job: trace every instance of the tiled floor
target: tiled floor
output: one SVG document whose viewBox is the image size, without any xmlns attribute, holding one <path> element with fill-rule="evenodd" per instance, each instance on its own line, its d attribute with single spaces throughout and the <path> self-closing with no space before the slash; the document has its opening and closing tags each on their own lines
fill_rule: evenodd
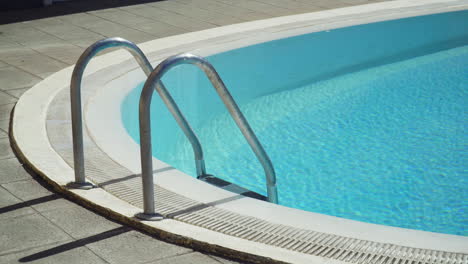
<svg viewBox="0 0 468 264">
<path fill-rule="evenodd" d="M 42 181 L 30 175 L 22 166 L 8 148 L 8 138 L 1 138 L 0 171 L 0 263 L 17 263 L 21 262 L 44 263 L 189 263 L 239 263 L 200 253 L 189 249 L 164 242 L 109 220 L 67 200 L 57 194 L 52 193 L 42 185 Z"/>
<path fill-rule="evenodd" d="M 7 133 L 11 110 L 21 94 L 52 73 L 75 63 L 78 57 L 85 48 L 97 40 L 107 37 L 119 36 L 138 43 L 158 38 L 230 24 L 280 16 L 381 1 L 351 0 L 170 0 L 87 12 L 10 24 L 0 25 L 0 263 L 34 262 L 39 263 L 237 263 L 220 258 L 202 254 L 189 249 L 166 243 L 116 223 L 83 208 L 51 192 L 41 185 L 40 181 L 25 171 L 11 149 Z"/>
</svg>

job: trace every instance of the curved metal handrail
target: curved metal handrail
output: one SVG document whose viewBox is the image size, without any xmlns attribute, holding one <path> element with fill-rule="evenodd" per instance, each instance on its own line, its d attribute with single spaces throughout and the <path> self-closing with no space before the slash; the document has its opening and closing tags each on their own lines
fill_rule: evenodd
<svg viewBox="0 0 468 264">
<path fill-rule="evenodd" d="M 81 97 L 81 83 L 83 74 L 86 67 L 89 62 L 95 55 L 103 50 L 110 48 L 117 47 L 123 48 L 131 53 L 147 76 L 149 76 L 153 70 L 152 66 L 141 50 L 133 43 L 122 38 L 115 37 L 101 40 L 88 47 L 83 53 L 78 60 L 73 71 L 71 81 L 70 90 L 72 121 L 73 146 L 74 162 L 75 181 L 66 185 L 72 188 L 89 189 L 95 187 L 85 180 L 83 138 Z M 158 90 L 166 93 L 164 102 L 189 140 L 192 145 L 196 162 L 197 174 L 201 176 L 206 174 L 202 149 L 198 139 L 185 118 L 181 115 L 180 111 L 172 98 L 168 93 L 161 81 L 157 83 Z"/>
<path fill-rule="evenodd" d="M 163 91 L 159 85 L 156 85 L 165 73 L 173 67 L 182 64 L 192 64 L 197 66 L 205 73 L 234 120 L 262 165 L 264 169 L 267 181 L 268 202 L 277 203 L 276 175 L 271 161 L 245 118 L 213 66 L 203 58 L 198 56 L 186 53 L 170 57 L 160 63 L 149 76 L 145 83 L 141 94 L 139 106 L 140 144 L 143 186 L 144 204 L 144 213 L 136 216 L 145 219 L 151 218 L 146 216 L 151 216 L 155 214 L 154 205 L 153 175 L 152 160 L 150 106 L 154 88 L 162 98 L 169 96 L 167 90 Z"/>
</svg>

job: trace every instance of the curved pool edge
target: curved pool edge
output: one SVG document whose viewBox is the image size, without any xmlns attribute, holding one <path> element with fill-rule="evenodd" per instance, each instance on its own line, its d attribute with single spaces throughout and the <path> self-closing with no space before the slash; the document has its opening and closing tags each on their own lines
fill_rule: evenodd
<svg viewBox="0 0 468 264">
<path fill-rule="evenodd" d="M 177 221 L 169 219 L 159 222 L 151 222 L 141 221 L 133 216 L 141 211 L 141 209 L 133 206 L 100 189 L 96 189 L 85 192 L 66 188 L 64 184 L 60 184 L 55 180 L 47 176 L 40 170 L 32 164 L 20 150 L 13 136 L 12 139 L 12 144 L 18 159 L 22 162 L 24 167 L 32 171 L 41 178 L 56 192 L 63 195 L 74 202 L 101 215 L 127 225 L 164 241 L 214 255 L 226 257 L 230 259 L 255 263 L 287 263 L 281 260 L 287 252 L 278 252 L 278 249 L 274 247 L 266 250 L 264 246 L 252 245 L 243 245 L 241 238 L 237 241 L 233 241 L 228 238 L 230 245 L 226 245 L 225 238 L 221 237 L 219 233 L 214 232 L 212 233 L 203 228 Z M 309 255 L 296 254 L 294 251 L 295 255 L 285 257 L 288 262 L 297 263 L 307 263 L 311 260 Z M 251 248 L 263 250 L 266 254 L 259 254 Z M 323 263 L 326 259 L 318 258 L 316 263 Z M 192 236 L 186 236 L 187 232 Z M 197 235 L 205 239 L 200 239 Z M 342 262 L 332 262 L 337 264 Z M 218 244 L 224 244 L 222 247 Z"/>
<path fill-rule="evenodd" d="M 111 218 L 151 234 L 165 241 L 192 248 L 209 253 L 223 256 L 242 261 L 248 261 L 254 263 L 282 263 L 286 262 L 299 263 L 309 263 L 313 261 L 317 263 L 323 263 L 328 259 L 294 252 L 252 241 L 248 241 L 209 230 L 193 225 L 170 219 L 158 222 L 140 221 L 133 216 L 142 210 L 122 200 L 100 188 L 89 190 L 68 189 L 64 186 L 73 179 L 73 170 L 64 161 L 62 157 L 55 156 L 56 160 L 49 160 L 41 164 L 34 160 L 35 155 L 43 157 L 48 154 L 57 154 L 48 141 L 33 148 L 43 148 L 40 153 L 31 154 L 30 149 L 20 148 L 25 142 L 18 142 L 22 137 L 22 133 L 13 132 L 22 130 L 18 127 L 25 123 L 21 119 L 25 116 L 31 116 L 34 112 L 36 116 L 45 115 L 46 105 L 50 103 L 49 99 L 58 93 L 49 87 L 43 86 L 27 96 L 22 101 L 18 103 L 14 113 L 15 117 L 12 125 L 12 140 L 13 146 L 19 157 L 25 164 L 42 178 L 56 191 L 61 193 L 80 204 Z M 44 128 L 39 122 L 27 122 L 29 129 L 35 128 L 34 136 L 30 138 L 30 144 L 35 145 L 38 135 L 46 136 Z M 42 99 L 44 103 L 35 108 L 24 109 L 24 105 L 30 105 Z M 64 74 L 71 73 L 65 69 Z M 326 263 L 342 263 L 338 261 Z"/>
<path fill-rule="evenodd" d="M 227 236 L 223 237 L 218 233 L 214 232 L 185 223 L 169 219 L 159 222 L 153 222 L 141 221 L 133 216 L 141 211 L 141 209 L 133 206 L 100 189 L 95 189 L 88 191 L 76 190 L 67 188 L 62 184 L 44 174 L 43 171 L 34 166 L 19 149 L 17 143 L 12 135 L 12 144 L 18 159 L 22 162 L 24 167 L 32 171 L 41 178 L 56 192 L 63 195 L 74 202 L 101 215 L 127 225 L 164 241 L 214 255 L 226 257 L 230 259 L 255 263 L 310 263 L 311 259 L 309 255 L 296 254 L 289 256 L 288 252 L 278 252 L 278 248 L 272 247 L 267 249 L 262 245 L 243 244 L 242 239 L 234 240 Z M 316 263 L 323 263 L 325 258 L 317 258 Z M 265 254 L 258 254 L 257 249 L 262 250 Z M 339 264 L 340 262 L 326 262 Z M 287 262 L 282 261 L 281 259 L 287 259 Z M 230 243 L 225 243 L 227 238 Z M 187 232 L 191 235 L 187 237 Z"/>
<path fill-rule="evenodd" d="M 240 259 L 254 261 L 269 261 L 268 257 L 281 261 L 300 263 L 313 261 L 319 263 L 340 263 L 340 261 L 302 253 L 222 234 L 203 228 L 170 219 L 159 222 L 140 222 L 132 217 L 140 209 L 127 203 L 99 188 L 90 191 L 70 190 L 62 187 L 73 178 L 73 170 L 56 151 L 50 143 L 45 123 L 49 106 L 57 94 L 67 87 L 71 71 L 70 67 L 51 76 L 28 91 L 18 101 L 13 120 L 13 142 L 17 150 L 26 162 L 59 191 L 73 198 L 81 201 L 118 220 L 155 234 L 166 240 L 184 245 L 196 245 L 202 249 L 208 245 L 218 245 L 208 249 L 209 252 L 236 255 L 246 252 Z M 306 225 L 296 222 L 298 218 L 316 218 L 315 227 L 303 226 L 344 236 L 357 235 L 360 239 L 435 250 L 442 250 L 467 254 L 468 238 L 420 231 L 374 225 L 310 213 L 243 198 L 221 207 L 253 216 L 262 218 L 276 214 L 278 209 L 293 216 L 287 223 L 297 225 Z M 214 53 L 229 49 L 236 45 L 245 45 L 270 40 L 275 37 L 286 36 L 309 30 L 321 30 L 327 27 L 322 24 L 297 28 L 298 17 L 307 24 L 307 14 L 240 24 L 219 28 L 152 41 L 140 45 L 145 53 L 149 54 L 152 64 L 179 49 L 186 51 L 187 46 L 192 46 L 191 51 L 205 56 Z M 122 74 L 133 70 L 136 66 L 125 52 L 118 51 L 96 58 L 87 70 L 87 77 L 91 82 L 98 82 L 101 73 L 110 73 L 105 68 L 113 64 L 114 71 L 111 79 L 119 78 Z M 112 140 L 106 139 L 94 132 L 90 134 L 98 145 L 108 153 L 124 153 L 117 150 L 132 148 L 131 152 L 121 157 L 110 154 L 111 158 L 135 173 L 139 170 L 139 159 L 127 159 L 139 151 L 138 147 L 126 138 L 123 144 L 113 144 L 122 133 L 123 127 L 118 128 L 118 124 L 113 124 L 114 130 Z M 200 188 L 206 188 L 206 192 L 217 194 L 212 197 L 191 197 L 203 203 L 228 197 L 232 194 L 195 180 L 180 173 L 177 180 L 190 182 Z M 273 34 L 256 35 L 254 30 L 259 30 L 275 21 L 283 26 L 288 24 L 288 18 L 294 22 L 294 29 L 277 31 Z M 86 113 L 90 113 L 97 104 L 91 101 L 99 101 L 99 97 L 107 97 L 106 92 L 110 89 L 103 89 L 94 93 L 87 104 Z M 98 126 L 102 126 L 102 115 L 86 115 L 88 129 L 92 131 Z M 174 174 L 158 175 L 159 184 L 177 192 L 173 185 Z M 342 26 L 378 20 L 378 17 L 360 17 L 362 18 L 333 24 Z M 435 9 L 421 9 L 407 15 L 416 15 L 448 11 L 454 11 L 439 7 Z M 329 11 L 313 13 L 328 19 L 341 12 L 346 15 L 345 8 L 337 11 Z M 109 105 L 100 114 L 115 114 L 116 101 L 108 100 Z M 406 7 L 401 3 L 410 3 L 412 7 L 418 1 L 396 1 L 398 8 Z M 250 40 L 239 38 L 238 34 L 247 29 Z M 177 191 L 187 196 L 191 188 L 186 186 L 185 190 Z M 391 18 L 402 17 L 406 14 L 387 14 Z M 354 8 L 349 8 L 356 17 L 360 15 Z M 212 45 L 212 49 L 206 50 L 206 41 Z M 251 205 L 258 203 L 263 212 Z M 385 11 L 389 4 L 385 3 L 381 10 Z M 453 8 L 466 9 L 462 4 Z M 379 4 L 372 4 L 373 12 Z M 155 161 L 157 166 L 168 166 Z M 108 78 L 107 83 L 109 88 L 112 81 Z M 396 237 L 380 237 L 391 235 L 396 233 Z M 112 94 L 118 88 L 113 87 Z M 101 127 L 97 131 L 105 132 Z M 332 223 L 323 225 L 323 221 Z M 227 40 L 229 45 L 223 45 Z M 337 225 L 342 229 L 337 231 Z M 127 66 L 122 67 L 125 61 Z M 443 1 L 430 1 L 434 3 Z M 245 207 L 250 205 L 250 210 Z"/>
<path fill-rule="evenodd" d="M 150 234 L 164 241 L 191 248 L 208 253 L 222 256 L 241 261 L 248 261 L 254 263 L 308 263 L 312 260 L 321 263 L 325 262 L 324 258 L 289 252 L 280 248 L 265 245 L 251 241 L 247 243 L 241 239 L 225 235 L 193 225 L 170 219 L 155 222 L 149 221 L 141 221 L 133 216 L 142 210 L 122 200 L 100 188 L 95 188 L 90 190 L 70 189 L 65 186 L 73 179 L 74 171 L 54 150 L 48 141 L 38 142 L 39 137 L 47 138 L 47 132 L 40 118 L 31 120 L 27 117 L 45 117 L 48 105 L 57 92 L 57 87 L 47 85 L 55 82 L 55 78 L 63 78 L 71 74 L 72 66 L 59 72 L 54 74 L 25 93 L 17 103 L 13 111 L 10 136 L 13 149 L 24 166 L 30 169 L 45 181 L 55 191 L 85 207 L 105 216 Z M 28 107 L 40 101 L 42 103 L 33 107 Z M 50 155 L 48 159 L 39 158 Z M 25 138 L 25 134 L 29 134 L 30 137 Z M 332 262 L 337 264 L 342 262 Z"/>
</svg>

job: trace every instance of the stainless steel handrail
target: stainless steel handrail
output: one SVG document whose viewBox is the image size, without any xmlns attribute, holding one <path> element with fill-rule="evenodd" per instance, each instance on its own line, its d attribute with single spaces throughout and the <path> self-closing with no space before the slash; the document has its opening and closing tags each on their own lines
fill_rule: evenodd
<svg viewBox="0 0 468 264">
<path fill-rule="evenodd" d="M 144 212 L 136 216 L 146 220 L 152 220 L 152 216 L 156 215 L 154 205 L 153 169 L 152 164 L 151 127 L 151 118 L 150 107 L 154 89 L 156 89 L 165 102 L 170 94 L 165 90 L 161 90 L 161 86 L 157 84 L 168 70 L 175 66 L 182 64 L 192 64 L 197 66 L 205 73 L 223 102 L 260 162 L 264 169 L 267 181 L 268 202 L 278 203 L 276 183 L 276 175 L 272 164 L 268 156 L 245 118 L 213 66 L 203 58 L 198 56 L 186 53 L 170 57 L 160 63 L 149 76 L 145 83 L 141 94 L 139 106 L 140 144 L 143 186 L 144 206 Z"/>
<path fill-rule="evenodd" d="M 74 163 L 75 181 L 66 185 L 71 188 L 88 189 L 95 187 L 91 183 L 86 182 L 84 164 L 83 136 L 82 119 L 81 94 L 81 83 L 83 74 L 86 67 L 90 60 L 99 52 L 106 49 L 116 47 L 122 48 L 130 52 L 136 60 L 146 75 L 149 76 L 153 70 L 152 66 L 141 50 L 133 43 L 122 38 L 115 37 L 101 40 L 88 47 L 83 53 L 78 60 L 73 71 L 71 81 L 70 88 L 72 123 L 73 145 Z M 157 83 L 158 90 L 166 93 L 164 102 L 175 118 L 177 122 L 191 143 L 193 148 L 196 163 L 197 175 L 202 176 L 206 174 L 202 149 L 198 139 L 186 120 L 181 114 L 180 111 L 172 98 L 167 91 L 161 81 Z"/>
</svg>

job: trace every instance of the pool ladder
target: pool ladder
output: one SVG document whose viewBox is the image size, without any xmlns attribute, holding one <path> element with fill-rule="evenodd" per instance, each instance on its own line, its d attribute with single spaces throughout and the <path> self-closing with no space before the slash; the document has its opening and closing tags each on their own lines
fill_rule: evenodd
<svg viewBox="0 0 468 264">
<path fill-rule="evenodd" d="M 150 220 L 161 220 L 162 216 L 156 213 L 154 203 L 154 193 L 151 140 L 151 115 L 150 111 L 151 99 L 155 89 L 190 142 L 194 152 L 197 178 L 201 179 L 207 176 L 202 148 L 198 138 L 180 110 L 170 94 L 161 81 L 162 76 L 173 67 L 182 64 L 191 64 L 200 68 L 208 78 L 252 149 L 263 167 L 267 182 L 267 201 L 277 203 L 276 175 L 270 159 L 236 103 L 213 66 L 202 57 L 186 53 L 170 57 L 160 63 L 154 70 L 145 55 L 133 42 L 120 38 L 108 38 L 96 42 L 85 50 L 78 60 L 73 71 L 70 86 L 72 126 L 75 181 L 66 185 L 71 188 L 90 189 L 96 187 L 85 180 L 81 96 L 81 82 L 84 71 L 90 60 L 102 50 L 115 47 L 123 48 L 131 53 L 147 76 L 140 98 L 139 105 L 140 144 L 144 205 L 144 212 L 136 215 L 139 219 Z"/>
</svg>

